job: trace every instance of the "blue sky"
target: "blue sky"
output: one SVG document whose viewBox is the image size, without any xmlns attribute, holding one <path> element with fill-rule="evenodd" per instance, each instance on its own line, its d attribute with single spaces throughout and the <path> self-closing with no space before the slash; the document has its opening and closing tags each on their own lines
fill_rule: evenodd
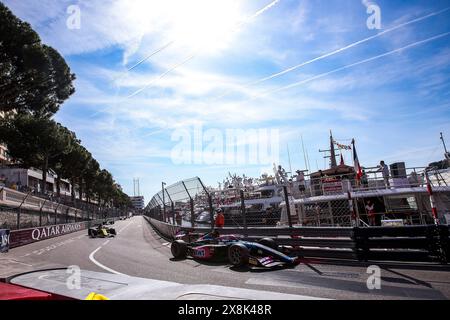
<svg viewBox="0 0 450 320">
<path fill-rule="evenodd" d="M 211 165 L 175 164 L 170 154 L 177 143 L 170 138 L 178 130 L 198 126 L 223 132 L 227 129 L 276 129 L 279 133 L 279 162 L 288 168 L 287 145 L 289 145 L 292 167 L 297 169 L 305 167 L 300 137 L 304 139 L 313 170 L 327 166 L 318 149 L 328 147 L 328 130 L 332 130 L 337 141 L 347 144 L 352 137 L 356 139 L 359 158 L 363 166 L 374 166 L 382 159 L 387 162 L 406 161 L 408 166 L 420 166 L 444 158 L 438 132 L 443 132 L 450 142 L 450 35 L 450 10 L 404 26 L 328 57 L 266 81 L 252 85 L 248 84 L 410 21 L 450 7 L 450 1 L 287 0 L 274 1 L 226 0 L 174 0 L 156 1 L 140 0 L 68 1 L 46 0 L 6 0 L 5 4 L 18 16 L 32 24 L 44 41 L 62 53 L 77 76 L 75 95 L 63 105 L 56 119 L 74 131 L 103 167 L 109 170 L 129 194 L 133 194 L 133 177 L 140 177 L 142 192 L 148 201 L 160 187 L 160 181 L 170 183 L 198 175 L 208 184 L 217 185 L 229 172 L 254 176 L 270 170 L 271 164 Z M 372 3 L 381 9 L 381 30 L 368 29 L 366 7 Z M 81 12 L 80 29 L 67 29 L 67 7 L 77 5 Z M 131 67 L 158 49 L 162 50 L 130 71 Z M 359 62 L 388 52 L 392 53 L 366 63 Z M 351 153 L 344 153 L 346 161 L 351 163 Z M 277 90 L 297 82 L 302 83 L 287 89 Z M 391 52 L 412 44 L 408 49 Z M 342 67 L 342 71 L 324 74 Z"/>
</svg>

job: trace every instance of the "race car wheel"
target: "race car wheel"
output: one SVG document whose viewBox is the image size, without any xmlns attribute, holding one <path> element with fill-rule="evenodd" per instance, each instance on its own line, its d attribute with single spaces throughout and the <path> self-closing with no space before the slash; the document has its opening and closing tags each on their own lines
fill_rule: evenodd
<svg viewBox="0 0 450 320">
<path fill-rule="evenodd" d="M 234 266 L 242 266 L 248 264 L 249 258 L 249 251 L 248 249 L 245 245 L 238 243 L 231 246 L 228 251 L 228 256 L 230 263 Z"/>
<path fill-rule="evenodd" d="M 91 229 L 88 230 L 88 234 L 91 238 L 95 238 L 97 234 L 97 232 L 95 230 Z"/>
<path fill-rule="evenodd" d="M 267 247 L 277 250 L 278 248 L 278 246 L 275 241 L 271 238 L 264 238 L 260 240 L 259 239 L 258 243 Z"/>
<path fill-rule="evenodd" d="M 116 235 L 116 230 L 112 228 L 110 228 L 109 231 L 110 234 L 115 235 Z"/>
<path fill-rule="evenodd" d="M 179 259 L 186 258 L 187 254 L 187 244 L 182 240 L 177 240 L 172 243 L 171 248 L 172 255 L 177 259 Z"/>
</svg>

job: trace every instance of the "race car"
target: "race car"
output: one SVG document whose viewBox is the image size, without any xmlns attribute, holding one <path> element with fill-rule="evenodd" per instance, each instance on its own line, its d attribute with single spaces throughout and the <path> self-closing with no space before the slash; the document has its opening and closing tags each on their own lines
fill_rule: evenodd
<svg viewBox="0 0 450 320">
<path fill-rule="evenodd" d="M 94 227 L 92 227 L 88 229 L 88 233 L 89 237 L 94 238 L 100 238 L 115 237 L 116 235 L 116 231 L 115 229 L 102 224 L 99 224 Z"/>
<path fill-rule="evenodd" d="M 289 256 L 287 247 L 278 246 L 274 240 L 270 238 L 264 238 L 256 242 L 244 241 L 242 236 L 232 235 L 221 235 L 216 231 L 203 235 L 183 232 L 177 235 L 171 245 L 171 251 L 173 256 L 177 259 L 183 259 L 187 257 L 191 257 L 195 259 L 202 260 L 229 261 L 232 265 L 237 267 L 246 265 L 257 267 L 271 268 L 281 266 L 293 266 L 299 263 L 299 258 Z"/>
</svg>

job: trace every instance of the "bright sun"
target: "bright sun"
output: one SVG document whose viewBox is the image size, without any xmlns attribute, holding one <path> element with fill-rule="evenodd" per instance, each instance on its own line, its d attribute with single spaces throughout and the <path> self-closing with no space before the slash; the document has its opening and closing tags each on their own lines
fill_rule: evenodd
<svg viewBox="0 0 450 320">
<path fill-rule="evenodd" d="M 244 17 L 241 13 L 241 1 L 235 0 L 166 0 L 162 1 L 150 0 L 120 0 L 120 5 L 116 9 L 119 19 L 123 19 L 127 22 L 127 26 L 138 31 L 142 35 L 152 34 L 162 36 L 168 41 L 174 41 L 188 50 L 206 52 L 210 53 L 227 47 L 236 33 L 238 26 Z"/>
<path fill-rule="evenodd" d="M 183 1 L 179 2 L 179 6 L 172 12 L 171 19 L 171 29 L 170 31 L 177 42 L 203 52 L 213 52 L 227 47 L 232 39 L 242 18 L 240 15 L 240 8 L 236 1 L 193 0 L 195 1 Z"/>
</svg>

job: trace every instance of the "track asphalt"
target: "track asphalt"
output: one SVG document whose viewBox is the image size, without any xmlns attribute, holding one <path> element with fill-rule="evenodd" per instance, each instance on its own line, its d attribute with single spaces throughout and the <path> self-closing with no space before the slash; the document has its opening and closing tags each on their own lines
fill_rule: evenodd
<svg viewBox="0 0 450 320">
<path fill-rule="evenodd" d="M 381 289 L 369 290 L 367 286 L 368 277 L 367 268 L 370 264 L 363 264 L 354 262 L 305 260 L 295 268 L 278 270 L 234 269 L 227 264 L 198 262 L 191 259 L 180 261 L 173 260 L 168 242 L 157 234 L 143 217 L 133 217 L 132 219 L 116 222 L 114 226 L 118 232 L 117 237 L 108 239 L 89 239 L 86 230 L 16 248 L 5 254 L 0 254 L 0 279 L 23 272 L 76 265 L 85 270 L 121 274 L 151 279 L 170 281 L 185 284 L 209 284 L 294 294 L 331 299 L 370 299 L 379 300 L 410 299 L 450 299 L 450 266 L 443 266 L 427 264 L 377 264 L 381 269 Z"/>
</svg>

